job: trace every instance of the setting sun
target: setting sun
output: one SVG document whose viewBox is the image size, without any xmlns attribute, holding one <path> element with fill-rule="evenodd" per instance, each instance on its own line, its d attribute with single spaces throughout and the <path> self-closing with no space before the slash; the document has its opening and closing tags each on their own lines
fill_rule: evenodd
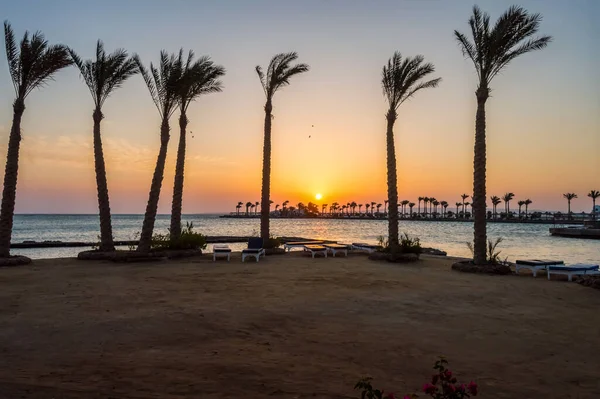
<svg viewBox="0 0 600 399">
<path fill-rule="evenodd" d="M 318 192 L 315 196 L 316 200 L 320 200 L 322 199 L 322 195 L 319 193 Z"/>
</svg>

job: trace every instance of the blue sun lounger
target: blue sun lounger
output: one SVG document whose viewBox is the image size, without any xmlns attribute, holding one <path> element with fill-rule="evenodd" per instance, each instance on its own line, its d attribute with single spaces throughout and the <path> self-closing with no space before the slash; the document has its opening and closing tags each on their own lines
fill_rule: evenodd
<svg viewBox="0 0 600 399">
<path fill-rule="evenodd" d="M 546 271 L 548 266 L 555 265 L 564 265 L 564 261 L 560 260 L 545 260 L 531 259 L 529 260 L 517 260 L 515 264 L 515 273 L 518 274 L 520 269 L 527 269 L 532 271 L 533 277 L 537 277 L 537 271 L 542 270 Z"/>
<path fill-rule="evenodd" d="M 599 265 L 584 264 L 573 264 L 571 265 L 551 265 L 547 267 L 548 280 L 550 280 L 551 274 L 562 274 L 568 276 L 568 281 L 572 281 L 572 275 L 600 275 Z"/>
<path fill-rule="evenodd" d="M 260 256 L 265 256 L 265 251 L 263 247 L 263 242 L 262 238 L 255 237 L 249 239 L 248 244 L 248 248 L 242 250 L 242 261 L 243 263 L 246 257 L 254 257 L 258 263 Z"/>
</svg>

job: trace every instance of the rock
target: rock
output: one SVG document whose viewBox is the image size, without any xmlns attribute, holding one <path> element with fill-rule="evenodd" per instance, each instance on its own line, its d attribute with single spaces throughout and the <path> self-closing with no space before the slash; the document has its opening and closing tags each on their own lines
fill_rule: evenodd
<svg viewBox="0 0 600 399">
<path fill-rule="evenodd" d="M 14 255 L 16 256 L 11 256 L 7 258 L 0 258 L 0 267 L 8 267 L 24 265 L 31 263 L 33 261 L 29 258 L 24 256 L 18 255 Z"/>
<path fill-rule="evenodd" d="M 600 276 L 582 276 L 577 282 L 582 285 L 593 288 L 598 289 L 600 289 Z"/>
<path fill-rule="evenodd" d="M 472 263 L 474 262 L 470 261 L 460 261 L 453 264 L 451 268 L 457 271 L 470 273 L 491 274 L 503 275 L 512 274 L 512 269 L 507 265 L 500 264 L 476 265 Z"/>
<path fill-rule="evenodd" d="M 173 259 L 184 258 L 202 255 L 202 250 L 198 249 L 191 249 L 189 250 L 168 250 L 152 251 L 148 253 L 142 253 L 135 251 L 118 251 L 102 252 L 97 250 L 83 251 L 78 254 L 78 260 L 109 260 L 115 262 L 135 262 L 154 261 L 164 259 Z"/>
</svg>

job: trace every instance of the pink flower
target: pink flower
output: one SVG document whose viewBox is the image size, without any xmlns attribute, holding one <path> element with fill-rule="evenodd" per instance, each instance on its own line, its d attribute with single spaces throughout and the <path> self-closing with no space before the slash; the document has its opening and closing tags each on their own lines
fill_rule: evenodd
<svg viewBox="0 0 600 399">
<path fill-rule="evenodd" d="M 423 392 L 427 394 L 432 394 L 436 392 L 437 391 L 437 387 L 431 384 L 427 383 L 423 385 Z"/>
<path fill-rule="evenodd" d="M 468 384 L 467 388 L 469 392 L 472 396 L 476 396 L 478 392 L 478 387 L 476 383 L 472 381 Z"/>
<path fill-rule="evenodd" d="M 446 370 L 444 373 L 446 379 L 450 379 L 452 376 L 452 372 L 450 370 Z"/>
</svg>

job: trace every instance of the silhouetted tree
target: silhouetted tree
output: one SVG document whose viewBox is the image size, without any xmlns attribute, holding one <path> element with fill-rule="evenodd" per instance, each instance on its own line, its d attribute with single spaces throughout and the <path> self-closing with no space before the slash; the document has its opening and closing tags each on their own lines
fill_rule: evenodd
<svg viewBox="0 0 600 399">
<path fill-rule="evenodd" d="M 568 203 L 568 216 L 570 220 L 572 218 L 571 211 L 571 200 L 579 197 L 574 193 L 566 193 L 562 195 L 564 196 L 563 197 L 567 199 Z"/>
<path fill-rule="evenodd" d="M 507 217 L 508 219 L 510 216 L 510 201 L 514 198 L 515 194 L 511 192 L 505 194 L 503 197 L 503 201 L 505 202 L 505 209 Z"/>
<path fill-rule="evenodd" d="M 531 203 L 532 205 L 532 200 L 528 199 L 527 198 L 524 202 L 525 208 L 525 215 L 527 219 L 528 213 L 528 207 Z"/>
</svg>

